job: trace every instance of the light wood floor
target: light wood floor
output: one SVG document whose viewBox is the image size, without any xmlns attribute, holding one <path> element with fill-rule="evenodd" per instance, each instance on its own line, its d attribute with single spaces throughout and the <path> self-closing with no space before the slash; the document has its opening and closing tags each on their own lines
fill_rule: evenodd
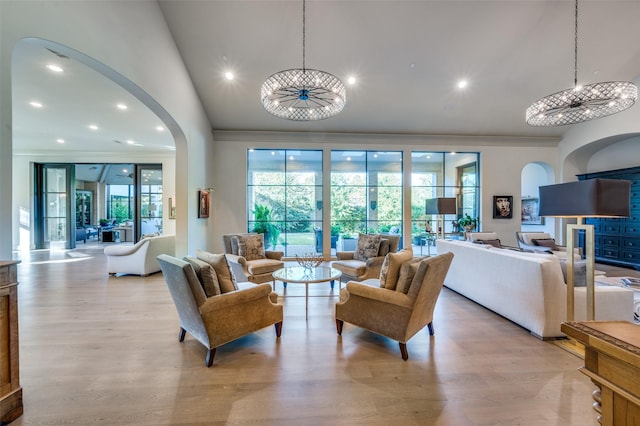
<svg viewBox="0 0 640 426">
<path fill-rule="evenodd" d="M 408 343 L 409 361 L 402 362 L 397 343 L 345 323 L 342 338 L 336 334 L 333 312 L 336 297 L 315 297 L 310 300 L 309 320 L 305 322 L 304 297 L 284 297 L 285 315 L 282 337 L 277 341 L 272 326 L 219 348 L 212 368 L 205 368 L 205 348 L 189 336 L 179 344 L 177 315 L 161 275 L 108 277 L 101 248 L 75 250 L 76 258 L 62 252 L 36 252 L 25 258 L 19 268 L 20 360 L 25 412 L 13 425 L 171 425 L 392 425 L 596 425 L 591 407 L 592 383 L 577 370 L 582 360 L 550 343 L 537 340 L 525 330 L 444 288 L 436 310 L 434 338 L 423 330 Z M 329 295 L 328 284 L 311 285 L 312 295 Z M 304 285 L 289 284 L 287 296 L 304 295 Z"/>
</svg>

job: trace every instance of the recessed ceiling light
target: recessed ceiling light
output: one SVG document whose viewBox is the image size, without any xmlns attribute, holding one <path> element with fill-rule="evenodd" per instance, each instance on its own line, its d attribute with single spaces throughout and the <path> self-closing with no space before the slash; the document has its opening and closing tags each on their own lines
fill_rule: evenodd
<svg viewBox="0 0 640 426">
<path fill-rule="evenodd" d="M 127 105 L 120 103 L 116 105 L 118 109 L 122 110 L 126 110 L 128 109 Z"/>
<path fill-rule="evenodd" d="M 226 80 L 233 80 L 234 78 L 234 74 L 232 72 L 228 71 L 224 73 Z"/>
<path fill-rule="evenodd" d="M 127 140 L 126 143 L 131 145 L 135 143 L 133 140 Z"/>
<path fill-rule="evenodd" d="M 39 102 L 35 101 L 32 101 L 29 103 L 32 107 L 37 108 L 42 108 L 43 106 L 43 104 Z"/>
<path fill-rule="evenodd" d="M 56 139 L 56 142 L 60 144 L 64 144 L 65 142 L 65 140 L 63 139 L 60 138 Z"/>
<path fill-rule="evenodd" d="M 457 86 L 459 89 L 463 89 L 467 87 L 468 83 L 468 81 L 463 79 L 458 81 Z"/>
<path fill-rule="evenodd" d="M 64 69 L 57 65 L 53 64 L 47 64 L 46 67 L 48 69 L 51 71 L 58 73 L 60 73 L 64 72 Z"/>
<path fill-rule="evenodd" d="M 356 83 L 357 80 L 356 79 L 354 76 L 352 76 L 348 77 L 348 81 L 347 79 L 348 84 L 352 85 Z"/>
<path fill-rule="evenodd" d="M 98 126 L 94 124 L 90 124 L 88 127 L 92 130 L 98 130 Z"/>
<path fill-rule="evenodd" d="M 156 126 L 156 130 L 160 132 L 164 131 L 165 130 L 163 126 Z"/>
</svg>

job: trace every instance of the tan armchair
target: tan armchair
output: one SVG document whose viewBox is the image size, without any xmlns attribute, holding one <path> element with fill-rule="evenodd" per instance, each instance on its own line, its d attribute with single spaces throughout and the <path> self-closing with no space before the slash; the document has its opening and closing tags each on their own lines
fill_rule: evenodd
<svg viewBox="0 0 640 426">
<path fill-rule="evenodd" d="M 180 322 L 179 341 L 183 341 L 187 331 L 207 348 L 206 364 L 209 368 L 213 363 L 216 348 L 240 337 L 274 324 L 277 338 L 281 335 L 283 316 L 283 305 L 275 303 L 277 295 L 271 291 L 271 286 L 267 284 L 256 285 L 247 283 L 239 289 L 208 297 L 191 263 L 165 254 L 158 256 L 158 262 L 161 266 L 164 277 L 177 310 Z"/>
<path fill-rule="evenodd" d="M 332 262 L 332 267 L 342 272 L 341 282 L 346 282 L 350 280 L 357 281 L 362 281 L 372 278 L 377 278 L 380 274 L 382 264 L 387 253 L 394 253 L 398 250 L 400 239 L 400 235 L 388 234 L 380 234 L 380 244 L 376 255 L 365 259 L 356 259 L 356 251 L 339 251 L 335 253 L 338 260 Z M 361 240 L 375 234 L 360 234 L 358 241 L 358 247 L 362 247 Z M 387 239 L 387 243 L 383 242 Z"/>
<path fill-rule="evenodd" d="M 273 282 L 272 272 L 284 267 L 284 263 L 281 260 L 285 253 L 281 251 L 270 251 L 264 249 L 264 234 L 250 233 L 242 234 L 229 234 L 223 235 L 223 243 L 226 256 L 232 271 L 237 281 L 249 281 L 255 283 Z M 252 250 L 251 244 L 255 243 Z M 248 241 L 243 245 L 243 241 Z"/>
<path fill-rule="evenodd" d="M 393 289 L 380 287 L 377 280 L 371 280 L 367 283 L 350 281 L 341 292 L 340 301 L 336 304 L 335 313 L 337 332 L 341 336 L 344 322 L 346 322 L 398 341 L 403 361 L 408 359 L 406 344 L 408 340 L 423 328 L 428 325 L 430 335 L 434 335 L 433 322 L 433 312 L 453 257 L 453 253 L 445 253 L 438 256 L 404 262 L 399 269 L 397 281 Z M 373 286 L 371 282 L 378 285 Z"/>
</svg>

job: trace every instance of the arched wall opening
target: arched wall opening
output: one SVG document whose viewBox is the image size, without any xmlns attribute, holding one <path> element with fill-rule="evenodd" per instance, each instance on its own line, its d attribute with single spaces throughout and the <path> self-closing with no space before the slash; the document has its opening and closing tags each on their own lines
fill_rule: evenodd
<svg viewBox="0 0 640 426">
<path fill-rule="evenodd" d="M 80 63 L 111 81 L 135 98 L 153 113 L 171 134 L 175 148 L 174 161 L 174 170 L 187 169 L 187 143 L 185 134 L 176 121 L 157 101 L 138 85 L 110 67 L 79 51 L 62 44 L 40 38 L 24 38 L 14 46 L 14 50 L 19 48 L 20 43 L 30 43 L 54 51 Z M 165 201 L 164 205 L 168 205 L 168 197 L 173 198 L 176 208 L 176 215 L 175 230 L 171 233 L 186 235 L 188 227 L 187 214 L 181 213 L 186 203 L 182 194 L 185 194 L 188 180 L 184 174 L 175 173 L 166 177 L 171 180 L 170 191 L 164 194 Z M 20 218 L 13 217 L 13 237 L 14 243 L 20 240 L 19 233 Z M 186 251 L 186 238 L 184 244 L 182 251 Z M 15 136 L 12 143 L 16 144 Z"/>
<path fill-rule="evenodd" d="M 524 166 L 521 173 L 521 210 L 520 219 L 521 221 L 520 230 L 524 232 L 547 232 L 554 236 L 555 234 L 555 220 L 552 218 L 544 218 L 539 216 L 539 186 L 555 184 L 555 172 L 550 164 L 543 162 L 531 162 Z"/>
</svg>

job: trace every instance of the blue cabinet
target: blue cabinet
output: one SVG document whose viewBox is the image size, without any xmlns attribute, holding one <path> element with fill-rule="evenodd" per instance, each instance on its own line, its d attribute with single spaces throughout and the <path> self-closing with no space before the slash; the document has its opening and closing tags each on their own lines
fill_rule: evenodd
<svg viewBox="0 0 640 426">
<path fill-rule="evenodd" d="M 630 203 L 630 218 L 617 218 L 587 219 L 585 223 L 594 225 L 595 239 L 595 256 L 597 262 L 612 264 L 625 267 L 632 267 L 640 271 L 640 167 L 630 168 L 578 175 L 579 180 L 598 178 L 631 180 Z"/>
</svg>

